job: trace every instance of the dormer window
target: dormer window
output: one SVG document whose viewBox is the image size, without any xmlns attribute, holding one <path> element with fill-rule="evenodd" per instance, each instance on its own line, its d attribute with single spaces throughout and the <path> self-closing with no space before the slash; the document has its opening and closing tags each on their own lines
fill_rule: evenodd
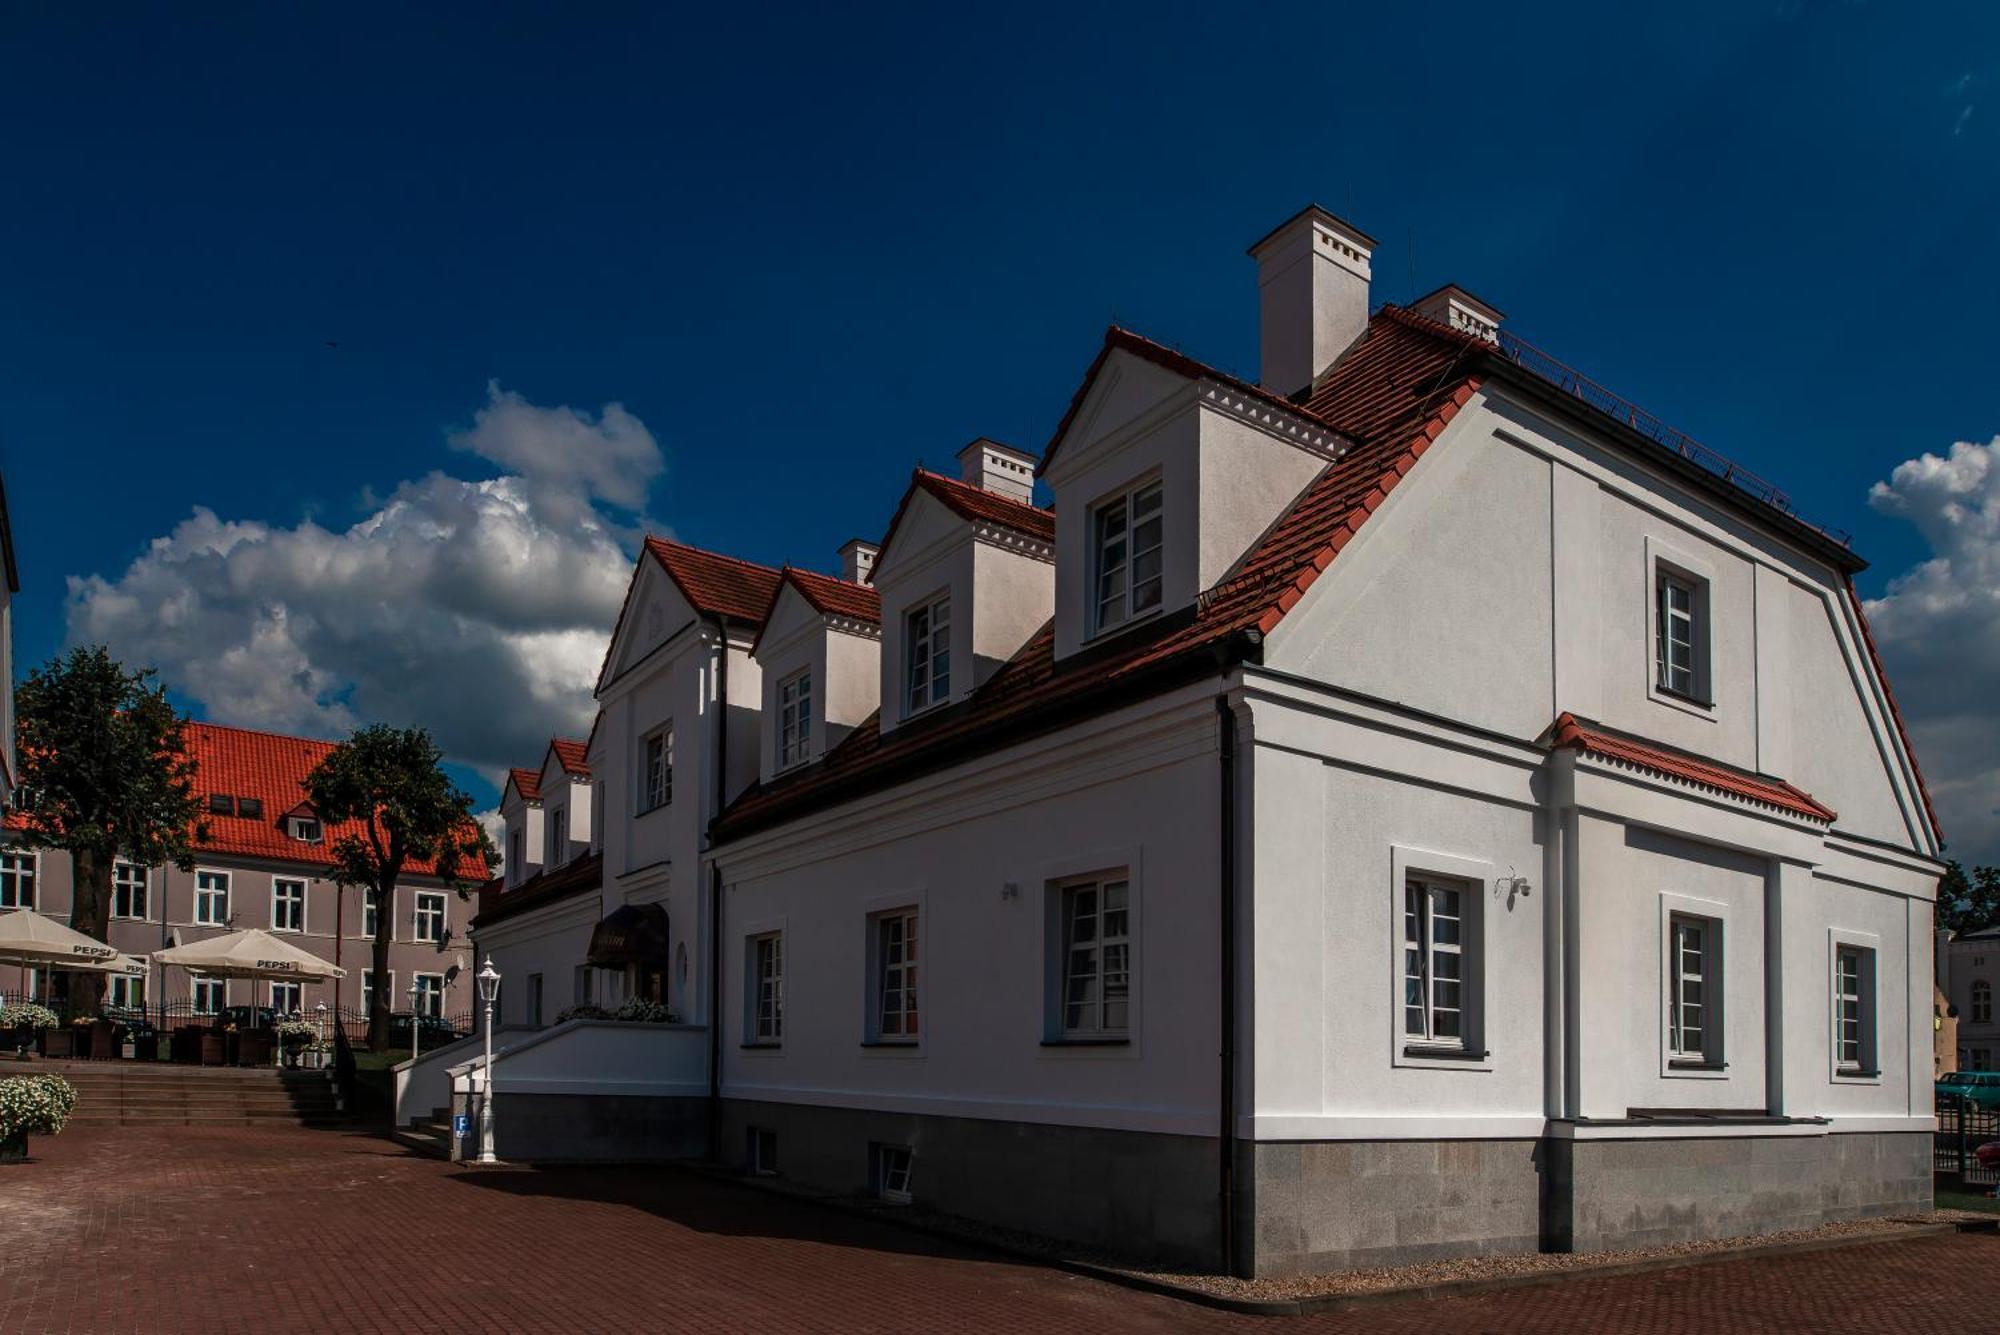
<svg viewBox="0 0 2000 1335">
<path fill-rule="evenodd" d="M 781 682 L 779 688 L 778 767 L 785 768 L 804 762 L 810 754 L 812 690 L 810 670 L 799 672 Z"/>
<path fill-rule="evenodd" d="M 321 824 L 315 817 L 291 816 L 288 820 L 289 832 L 292 838 L 303 843 L 315 844 L 321 842 L 323 835 Z"/>
<path fill-rule="evenodd" d="M 1138 486 L 1098 507 L 1092 515 L 1096 633 L 1116 628 L 1160 608 L 1162 595 L 1162 488 L 1158 480 Z"/>
<path fill-rule="evenodd" d="M 1688 701 L 1709 702 L 1709 598 L 1707 581 L 1660 562 L 1656 567 L 1655 602 L 1655 660 L 1657 689 Z"/>
<path fill-rule="evenodd" d="M 906 654 L 906 713 L 914 714 L 948 700 L 951 688 L 950 633 L 950 599 L 947 593 L 907 613 L 905 638 Z"/>
</svg>

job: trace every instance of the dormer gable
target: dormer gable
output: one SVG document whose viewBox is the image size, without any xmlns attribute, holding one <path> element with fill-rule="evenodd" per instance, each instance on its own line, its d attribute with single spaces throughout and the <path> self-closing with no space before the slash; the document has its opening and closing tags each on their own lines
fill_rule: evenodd
<svg viewBox="0 0 2000 1335">
<path fill-rule="evenodd" d="M 500 795 L 499 810 L 503 824 L 502 847 L 504 884 L 509 887 L 519 884 L 538 872 L 544 864 L 545 852 L 540 769 L 516 767 L 509 770 Z"/>
<path fill-rule="evenodd" d="M 762 686 L 759 774 L 763 782 L 817 760 L 873 712 L 879 702 L 881 621 L 879 592 L 871 586 L 786 566 L 761 632 L 751 651 L 759 666 Z"/>
<path fill-rule="evenodd" d="M 1058 658 L 1186 611 L 1230 574 L 1307 487 L 1350 443 L 1347 437 L 1297 405 L 1121 328 L 1111 328 L 1045 455 L 1040 478 L 1055 492 L 1056 538 L 1055 652 Z"/>
<path fill-rule="evenodd" d="M 541 799 L 545 854 L 544 865 L 552 867 L 563 866 L 591 848 L 593 823 L 591 772 L 586 756 L 587 742 L 578 739 L 552 738 L 536 778 Z"/>
<path fill-rule="evenodd" d="M 870 579 L 881 596 L 882 635 L 879 680 L 882 726 L 887 731 L 914 717 L 963 700 L 1046 622 L 1053 604 L 1055 517 L 1050 511 L 997 492 L 921 469 L 916 471 L 885 536 Z M 1024 460 L 1031 457 L 984 440 L 972 455 L 985 471 L 996 450 Z M 996 483 L 1015 489 L 1013 478 L 993 470 Z"/>
<path fill-rule="evenodd" d="M 776 590 L 777 569 L 654 536 L 645 539 L 599 674 L 596 690 L 600 695 L 612 682 L 639 665 L 669 641 L 703 621 L 718 621 L 754 633 Z"/>
</svg>

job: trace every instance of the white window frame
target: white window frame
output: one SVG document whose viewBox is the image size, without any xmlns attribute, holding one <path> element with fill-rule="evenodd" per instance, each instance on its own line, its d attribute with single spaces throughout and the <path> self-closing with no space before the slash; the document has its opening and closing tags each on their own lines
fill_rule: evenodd
<svg viewBox="0 0 2000 1335">
<path fill-rule="evenodd" d="M 1129 1043 L 1138 1021 L 1136 978 L 1140 961 L 1136 880 L 1126 867 L 1111 867 L 1098 872 L 1061 878 L 1048 887 L 1053 919 L 1051 972 L 1055 981 L 1048 1027 L 1050 1041 L 1070 1044 Z M 1094 994 L 1085 1001 L 1073 1001 L 1077 955 L 1085 950 L 1093 957 L 1089 977 L 1095 980 Z M 1076 929 L 1084 919 L 1075 902 L 1084 893 L 1094 894 L 1089 943 L 1079 943 Z M 1123 1024 L 1112 1022 L 1109 980 L 1114 973 L 1122 976 Z M 1123 915 L 1123 931 L 1113 931 L 1106 918 L 1115 913 Z M 1123 969 L 1116 969 L 1110 957 L 1114 948 L 1122 950 Z M 1122 903 L 1114 907 L 1108 903 L 1112 889 L 1120 892 Z M 1095 1012 L 1077 1015 L 1073 1007 L 1084 1006 Z"/>
<path fill-rule="evenodd" d="M 193 921 L 195 925 L 226 927 L 230 916 L 233 891 L 232 874 L 227 871 L 198 868 L 195 873 L 195 885 L 193 899 Z M 217 894 L 221 897 L 219 916 L 214 909 Z M 206 877 L 220 882 L 219 886 L 204 883 Z"/>
<path fill-rule="evenodd" d="M 809 667 L 794 672 L 778 683 L 776 699 L 778 719 L 776 768 L 783 770 L 804 763 L 811 758 L 812 716 L 813 702 L 812 673 Z"/>
<path fill-rule="evenodd" d="M 914 716 L 948 702 L 952 688 L 952 598 L 949 589 L 932 595 L 906 611 L 903 618 L 903 703 L 905 717 Z M 924 629 L 920 632 L 916 628 L 921 617 Z M 918 670 L 921 663 L 923 671 L 920 679 Z"/>
<path fill-rule="evenodd" d="M 362 969 L 361 973 L 360 992 L 361 1005 L 364 1015 L 372 1008 L 374 996 L 373 969 Z M 387 993 L 390 1009 L 393 1010 L 395 1005 L 395 971 L 392 969 L 387 972 Z"/>
<path fill-rule="evenodd" d="M 269 987 L 269 1005 L 275 1016 L 280 1018 L 292 1015 L 302 1015 L 304 1010 L 303 982 L 290 980 L 271 980 Z"/>
<path fill-rule="evenodd" d="M 1156 476 L 1138 482 L 1092 507 L 1090 514 L 1091 553 L 1090 634 L 1110 632 L 1158 614 L 1163 604 L 1164 578 L 1164 491 L 1162 479 Z M 1136 545 L 1137 527 L 1150 521 L 1157 524 L 1159 531 L 1146 547 Z M 1151 576 L 1135 581 L 1134 574 L 1142 558 L 1150 556 L 1156 568 Z M 1135 610 L 1136 594 L 1140 589 L 1150 589 L 1152 601 L 1148 607 Z M 1141 499 L 1152 499 L 1152 510 L 1134 518 Z M 1116 594 L 1106 593 L 1106 582 L 1116 576 L 1119 582 Z M 1108 551 L 1116 544 L 1121 552 L 1114 560 Z M 1118 532 L 1109 531 L 1115 521 Z"/>
<path fill-rule="evenodd" d="M 309 897 L 309 883 L 305 878 L 287 877 L 273 877 L 271 893 L 271 931 L 292 934 L 303 934 L 307 929 L 307 908 Z M 280 921 L 281 887 L 295 888 L 297 892 L 298 921 L 296 927 Z"/>
<path fill-rule="evenodd" d="M 642 815 L 670 806 L 673 799 L 674 723 L 670 720 L 642 735 L 638 753 L 637 814 Z M 659 748 L 656 756 L 654 749 L 656 742 Z"/>
<path fill-rule="evenodd" d="M 1828 932 L 1829 1078 L 1840 1084 L 1880 1084 L 1880 995 L 1881 939 L 1874 934 L 1832 927 Z M 1853 1061 L 1846 1059 L 1843 1050 L 1848 1018 L 1844 1011 L 1843 962 L 1851 956 L 1859 966 L 1853 997 L 1853 1037 L 1858 1050 Z"/>
<path fill-rule="evenodd" d="M 1729 992 L 1728 977 L 1731 944 L 1730 905 L 1673 893 L 1660 894 L 1658 952 L 1661 973 L 1656 987 L 1661 1073 L 1666 1078 L 1728 1079 L 1727 1034 Z M 1676 919 L 1689 919 L 1704 928 L 1701 961 L 1701 1046 L 1698 1052 L 1684 1052 L 1676 1046 L 1683 1031 L 1684 1005 L 1685 961 L 1677 957 Z"/>
<path fill-rule="evenodd" d="M 191 980 L 190 1001 L 192 1013 L 200 1015 L 218 1015 L 227 1005 L 226 979 L 197 977 Z M 203 1006 L 203 996 L 211 997 L 210 1004 Z"/>
<path fill-rule="evenodd" d="M 1968 1024 L 1988 1024 L 1992 1023 L 1993 1005 L 1993 990 L 1990 981 L 1984 978 L 1974 978 L 1970 985 Z"/>
<path fill-rule="evenodd" d="M 39 886 L 39 852 L 34 850 L 0 850 L 0 909 L 36 908 Z M 23 879 L 25 879 L 25 903 L 23 892 Z"/>
<path fill-rule="evenodd" d="M 440 945 L 444 943 L 449 927 L 449 903 L 447 894 L 441 891 L 415 890 L 413 894 L 413 941 L 418 943 Z M 426 910 L 427 904 L 435 904 L 436 935 L 428 935 L 425 930 Z"/>
<path fill-rule="evenodd" d="M 753 925 L 745 934 L 744 1045 L 748 1049 L 774 1049 L 782 1047 L 784 1035 L 785 930 L 780 925 Z"/>
<path fill-rule="evenodd" d="M 117 1009 L 139 1010 L 144 1009 L 147 974 L 119 974 L 111 976 L 107 996 L 107 1005 Z M 137 999 L 133 999 L 132 990 L 136 984 L 138 991 Z"/>
<path fill-rule="evenodd" d="M 1488 1072 L 1493 1069 L 1488 1020 L 1490 941 L 1489 907 L 1493 902 L 1497 871 L 1494 862 L 1468 854 L 1443 852 L 1409 845 L 1392 844 L 1386 933 L 1390 971 L 1388 1050 L 1392 1067 Z M 1414 1037 L 1406 1032 L 1405 998 L 1407 990 L 1405 909 L 1410 882 L 1441 885 L 1459 891 L 1460 924 L 1458 948 L 1460 1037 L 1456 1043 Z"/>
<path fill-rule="evenodd" d="M 379 912 L 379 892 L 372 888 L 363 886 L 362 891 L 361 920 L 361 938 L 367 940 L 373 941 L 379 926 L 377 919 Z M 392 912 L 390 942 L 395 941 Z"/>
<path fill-rule="evenodd" d="M 871 1183 L 875 1195 L 881 1200 L 892 1203 L 907 1204 L 912 1200 L 910 1188 L 914 1156 L 913 1150 L 910 1146 L 875 1143 L 871 1145 Z"/>
<path fill-rule="evenodd" d="M 904 896 L 889 896 L 865 905 L 867 934 L 864 955 L 869 973 L 864 991 L 868 1008 L 864 1029 L 864 1042 L 875 1047 L 911 1049 L 921 1044 L 925 1024 L 923 983 L 926 973 L 923 964 L 926 952 L 922 938 L 925 915 L 922 900 Z M 893 1024 L 887 1007 L 892 995 L 903 998 L 897 1010 L 898 1023 Z M 900 932 L 901 952 L 891 951 L 890 933 Z"/>
<path fill-rule="evenodd" d="M 150 869 L 122 860 L 116 860 L 114 865 L 110 916 L 114 919 L 128 921 L 149 921 L 150 897 Z M 136 899 L 138 912 L 132 911 Z"/>
<path fill-rule="evenodd" d="M 446 983 L 445 976 L 442 972 L 416 972 L 412 974 L 413 983 L 419 989 L 415 1010 L 421 1016 L 432 1018 L 442 1018 Z"/>
<path fill-rule="evenodd" d="M 552 869 L 564 866 L 569 862 L 571 841 L 568 819 L 568 810 L 566 806 L 557 806 L 551 814 L 549 842 L 545 864 Z"/>
<path fill-rule="evenodd" d="M 287 831 L 292 838 L 299 842 L 316 845 L 324 841 L 324 825 L 315 817 L 294 816 L 287 817 Z"/>
<path fill-rule="evenodd" d="M 1713 672 L 1715 570 L 1705 562 L 1650 537 L 1646 541 L 1647 605 L 1645 658 L 1649 699 L 1691 715 L 1712 719 L 1716 718 L 1715 683 Z M 1672 618 L 1667 611 L 1667 590 L 1671 584 L 1687 589 L 1691 600 L 1687 621 L 1691 683 L 1685 691 L 1669 683 L 1664 654 Z"/>
</svg>

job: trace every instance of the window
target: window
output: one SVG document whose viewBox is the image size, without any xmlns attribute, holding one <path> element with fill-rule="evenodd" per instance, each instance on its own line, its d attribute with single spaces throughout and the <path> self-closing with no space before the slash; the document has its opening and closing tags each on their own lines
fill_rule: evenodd
<svg viewBox="0 0 2000 1335">
<path fill-rule="evenodd" d="M 810 749 L 811 701 L 812 690 L 810 672 L 802 671 L 786 679 L 779 687 L 779 728 L 777 765 L 782 768 L 798 764 L 809 758 Z"/>
<path fill-rule="evenodd" d="M 1101 631 L 1118 626 L 1160 607 L 1162 578 L 1162 484 L 1153 481 L 1098 507 L 1093 519 L 1095 564 L 1095 630 Z"/>
<path fill-rule="evenodd" d="M 228 924 L 230 879 L 228 873 L 209 871 L 198 871 L 196 875 L 195 902 L 195 922 L 199 925 L 224 926 Z"/>
<path fill-rule="evenodd" d="M 948 594 L 910 612 L 906 619 L 905 647 L 907 712 L 912 714 L 947 700 L 950 694 L 950 600 Z"/>
<path fill-rule="evenodd" d="M 273 981 L 270 985 L 270 1004 L 275 1014 L 280 1017 L 300 1014 L 303 1008 L 302 984 L 294 981 Z"/>
<path fill-rule="evenodd" d="M 35 907 L 35 888 L 37 869 L 36 855 L 32 853 L 0 853 L 0 909 L 31 909 Z"/>
<path fill-rule="evenodd" d="M 784 996 L 782 934 L 768 933 L 752 938 L 752 980 L 753 990 L 751 1031 L 754 1043 L 775 1044 L 782 1041 Z"/>
<path fill-rule="evenodd" d="M 566 809 L 559 808 L 554 812 L 552 824 L 551 846 L 548 852 L 549 865 L 558 867 L 566 864 L 569 860 L 569 841 Z"/>
<path fill-rule="evenodd" d="M 221 794 L 211 794 L 208 799 L 208 810 L 210 814 L 232 816 L 236 814 L 235 800 L 232 796 Z"/>
<path fill-rule="evenodd" d="M 1716 991 L 1721 977 L 1720 964 L 1721 927 L 1720 922 L 1677 913 L 1670 916 L 1670 926 L 1667 1010 L 1669 1054 L 1673 1065 L 1720 1066 L 1720 1034 Z"/>
<path fill-rule="evenodd" d="M 148 878 L 146 869 L 129 863 L 115 862 L 113 872 L 112 917 L 142 920 L 147 916 Z"/>
<path fill-rule="evenodd" d="M 323 835 L 321 824 L 315 817 L 292 816 L 289 823 L 291 837 L 301 842 L 317 844 L 322 841 Z"/>
<path fill-rule="evenodd" d="M 523 858 L 524 830 L 518 827 L 510 830 L 507 858 L 507 869 L 517 881 L 526 872 Z"/>
<path fill-rule="evenodd" d="M 362 930 L 363 938 L 373 940 L 378 932 L 379 891 L 373 888 L 364 888 L 363 895 Z"/>
<path fill-rule="evenodd" d="M 264 812 L 262 798 L 250 797 L 239 797 L 237 801 L 237 814 L 243 818 L 262 819 Z"/>
<path fill-rule="evenodd" d="M 776 1134 L 773 1129 L 752 1126 L 748 1128 L 747 1145 L 747 1157 L 750 1174 L 764 1176 L 776 1175 L 777 1170 Z"/>
<path fill-rule="evenodd" d="M 192 981 L 192 1010 L 198 1014 L 218 1014 L 225 1004 L 225 983 L 222 979 L 196 978 Z"/>
<path fill-rule="evenodd" d="M 1875 951 L 1855 945 L 1839 944 L 1835 949 L 1833 989 L 1834 1055 L 1837 1072 L 1850 1075 L 1873 1075 L 1876 1069 L 1873 1006 Z"/>
<path fill-rule="evenodd" d="M 595 997 L 594 983 L 596 971 L 591 965 L 579 965 L 574 967 L 573 988 L 573 1004 L 580 1005 L 593 1004 Z"/>
<path fill-rule="evenodd" d="M 1403 1034 L 1410 1044 L 1448 1048 L 1464 1048 L 1466 1040 L 1465 895 L 1462 884 L 1411 876 L 1405 880 L 1403 911 Z"/>
<path fill-rule="evenodd" d="M 415 1008 L 418 1015 L 435 1018 L 441 1016 L 445 982 L 443 974 L 427 973 L 416 973 L 413 978 L 417 990 Z M 539 993 L 540 975 L 532 975 L 531 986 Z M 539 1024 L 539 998 L 537 994 L 535 1023 Z"/>
<path fill-rule="evenodd" d="M 876 971 L 875 1041 L 914 1042 L 919 1035 L 918 990 L 918 914 L 913 908 L 880 915 L 874 919 Z"/>
<path fill-rule="evenodd" d="M 910 1183 L 913 1152 L 909 1147 L 877 1144 L 871 1147 L 872 1169 L 871 1176 L 875 1195 L 882 1200 L 898 1203 L 907 1203 L 911 1200 Z"/>
<path fill-rule="evenodd" d="M 641 814 L 669 805 L 672 801 L 673 727 L 669 724 L 646 736 L 643 742 L 639 806 Z"/>
<path fill-rule="evenodd" d="M 108 1005 L 113 1008 L 127 1010 L 141 1010 L 144 1006 L 145 980 L 143 976 L 131 975 L 115 975 L 109 980 Z"/>
<path fill-rule="evenodd" d="M 1120 1039 L 1128 1036 L 1131 971 L 1129 883 L 1121 878 L 1089 881 L 1065 886 L 1061 893 L 1061 912 L 1063 979 L 1061 1030 L 1064 1037 Z"/>
<path fill-rule="evenodd" d="M 1660 562 L 1656 564 L 1654 621 L 1656 688 L 1670 695 L 1706 704 L 1710 695 L 1708 660 L 1709 582 Z"/>
<path fill-rule="evenodd" d="M 446 895 L 436 892 L 418 892 L 415 896 L 414 925 L 414 940 L 427 943 L 442 944 L 445 939 L 447 912 Z"/>
<path fill-rule="evenodd" d="M 526 1011 L 525 1020 L 532 1027 L 542 1026 L 543 1002 L 543 975 L 538 972 L 528 975 L 525 994 Z"/>
<path fill-rule="evenodd" d="M 376 976 L 373 970 L 363 969 L 361 976 L 360 997 L 363 1014 L 373 1011 L 376 995 Z M 385 995 L 390 998 L 391 1009 L 393 1009 L 394 987 L 394 974 L 392 970 L 388 976 L 388 989 Z"/>
<path fill-rule="evenodd" d="M 1970 1067 L 1976 1071 L 1985 1071 L 1991 1069 L 1991 1053 L 1989 1048 L 1973 1048 L 1970 1054 Z"/>
<path fill-rule="evenodd" d="M 1975 979 L 1971 985 L 1971 1009 L 1970 1022 L 1976 1024 L 1987 1024 L 1992 1022 L 1992 986 L 1986 979 Z"/>
<path fill-rule="evenodd" d="M 273 881 L 271 922 L 273 931 L 300 932 L 305 931 L 306 893 L 306 881 L 279 878 Z"/>
</svg>

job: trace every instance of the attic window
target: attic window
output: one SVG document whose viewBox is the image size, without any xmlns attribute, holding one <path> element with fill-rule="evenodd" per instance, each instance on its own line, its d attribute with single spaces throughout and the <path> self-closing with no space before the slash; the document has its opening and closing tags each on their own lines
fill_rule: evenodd
<svg viewBox="0 0 2000 1335">
<path fill-rule="evenodd" d="M 237 814 L 242 817 L 255 819 L 262 818 L 264 812 L 262 799 L 254 797 L 239 797 L 237 801 Z"/>
<path fill-rule="evenodd" d="M 211 794 L 208 799 L 208 810 L 210 814 L 232 816 L 236 814 L 236 805 L 235 798 L 229 795 L 219 794 Z"/>
<path fill-rule="evenodd" d="M 1096 631 L 1111 629 L 1160 608 L 1162 592 L 1162 489 L 1158 481 L 1139 486 L 1099 507 L 1094 514 Z"/>
<path fill-rule="evenodd" d="M 295 840 L 308 843 L 320 843 L 323 837 L 320 823 L 316 818 L 310 817 L 294 816 L 289 818 L 289 832 Z"/>
</svg>

